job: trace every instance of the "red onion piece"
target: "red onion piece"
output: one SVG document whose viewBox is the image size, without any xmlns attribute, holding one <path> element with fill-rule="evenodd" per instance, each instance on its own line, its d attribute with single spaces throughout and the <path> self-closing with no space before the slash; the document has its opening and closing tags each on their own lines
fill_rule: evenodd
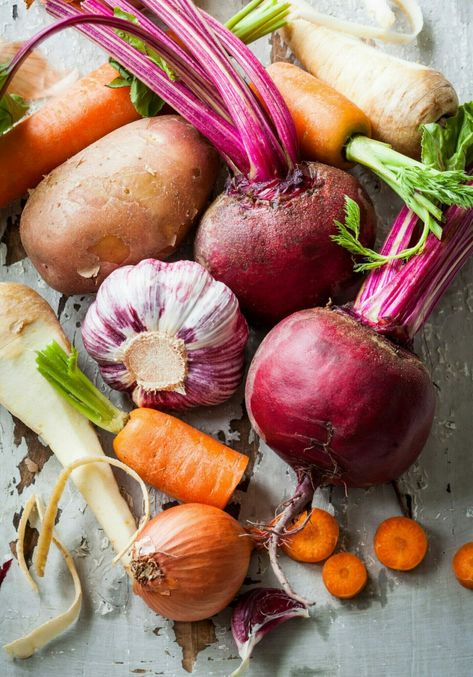
<svg viewBox="0 0 473 677">
<path fill-rule="evenodd" d="M 0 586 L 1 586 L 11 566 L 13 560 L 9 559 L 4 562 L 0 567 Z"/>
<path fill-rule="evenodd" d="M 283 590 L 275 588 L 256 588 L 241 596 L 233 612 L 231 621 L 232 633 L 238 649 L 242 662 L 238 669 L 232 673 L 231 677 L 237 677 L 245 672 L 249 665 L 249 661 L 255 646 L 267 633 L 280 624 L 295 617 L 309 618 L 309 613 L 306 606 L 290 597 Z"/>
</svg>

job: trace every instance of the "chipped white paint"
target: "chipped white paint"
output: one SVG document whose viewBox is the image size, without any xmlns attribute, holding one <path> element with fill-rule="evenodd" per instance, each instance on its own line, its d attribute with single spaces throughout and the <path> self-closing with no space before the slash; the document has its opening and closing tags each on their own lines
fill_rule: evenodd
<svg viewBox="0 0 473 677">
<path fill-rule="evenodd" d="M 343 529 L 343 544 L 362 554 L 370 570 L 370 587 L 357 601 L 342 603 L 332 600 L 322 586 L 319 567 L 285 562 L 291 579 L 301 593 L 318 601 L 309 621 L 295 621 L 282 626 L 258 646 L 250 673 L 256 677 L 354 677 L 444 677 L 470 677 L 473 673 L 473 646 L 471 640 L 473 594 L 457 585 L 450 571 L 450 558 L 458 545 L 473 538 L 472 459 L 473 420 L 472 407 L 473 264 L 461 273 L 416 345 L 427 364 L 440 392 L 435 429 L 421 458 L 402 481 L 400 490 L 412 496 L 412 510 L 429 532 L 431 547 L 424 565 L 408 576 L 385 571 L 375 560 L 372 549 L 372 534 L 380 520 L 399 511 L 392 487 L 350 492 L 347 499 L 340 490 L 318 492 L 319 505 L 335 511 Z M 127 578 L 111 565 L 112 554 L 103 535 L 73 487 L 68 487 L 61 504 L 60 535 L 75 555 L 85 590 L 85 601 L 79 622 L 73 630 L 31 660 L 17 664 L 0 654 L 0 676 L 17 677 L 21 675 L 85 677 L 144 675 L 184 676 L 181 647 L 176 643 L 173 624 L 155 615 L 130 593 Z M 417 44 L 404 49 L 404 54 L 436 66 L 454 81 L 462 100 L 473 97 L 470 65 L 473 36 L 473 3 L 469 0 L 422 0 L 426 26 Z M 64 566 L 54 556 L 47 570 L 41 598 L 33 598 L 14 563 L 0 592 L 0 644 L 12 640 L 68 604 L 71 592 Z M 18 495 L 19 464 L 28 451 L 24 440 L 14 445 L 14 426 L 8 413 L 0 411 L 0 481 L 2 504 L 0 511 L 0 564 L 9 554 L 9 542 L 16 539 L 12 519 L 34 489 L 46 498 L 60 467 L 52 457 L 35 477 L 35 482 Z M 253 476 L 247 491 L 236 494 L 242 504 L 241 519 L 266 519 L 294 487 L 294 478 L 286 466 L 265 448 L 256 455 Z M 6 267 L 7 246 L 0 243 L 0 279 L 27 282 L 44 295 L 58 312 L 68 335 L 80 346 L 79 324 L 91 300 L 77 297 L 65 300 L 44 285 L 26 259 Z M 227 610 L 215 619 L 216 642 L 198 654 L 194 668 L 194 675 L 227 675 L 237 666 Z M 189 413 L 186 419 L 211 434 L 222 434 L 230 444 L 238 443 L 242 390 L 233 400 L 216 409 Z M 44 11 L 36 4 L 27 15 L 21 0 L 0 0 L 0 36 L 19 39 L 32 33 L 45 23 Z M 101 58 L 98 51 L 71 31 L 45 45 L 45 52 L 67 69 L 79 65 L 84 73 Z M 362 178 L 376 203 L 384 225 L 388 225 L 399 205 L 377 181 L 363 173 Z M 265 558 L 255 558 L 250 574 L 251 580 L 274 584 Z M 216 15 L 227 16 L 244 3 L 210 0 L 205 6 Z M 322 9 L 336 6 L 344 15 L 357 14 L 357 0 L 330 2 L 318 2 Z M 16 204 L 0 215 L 0 235 L 19 209 Z M 130 500 L 138 501 L 137 490 L 121 477 Z M 268 43 L 258 45 L 259 56 L 269 57 Z M 166 498 L 153 495 L 155 511 Z M 110 449 L 110 436 L 103 437 L 106 448 Z M 89 374 L 96 376 L 89 361 Z"/>
</svg>

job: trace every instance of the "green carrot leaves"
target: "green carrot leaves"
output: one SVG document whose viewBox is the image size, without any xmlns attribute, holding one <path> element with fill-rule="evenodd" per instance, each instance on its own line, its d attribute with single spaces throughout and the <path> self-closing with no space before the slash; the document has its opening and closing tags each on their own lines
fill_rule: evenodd
<svg viewBox="0 0 473 677">
<path fill-rule="evenodd" d="M 291 10 L 291 6 L 289 2 L 281 2 L 278 0 L 252 0 L 237 13 L 226 22 L 225 26 L 229 29 L 246 44 L 248 44 L 277 30 L 286 24 L 286 20 Z"/>
<path fill-rule="evenodd" d="M 473 164 L 473 101 L 460 106 L 456 115 L 440 123 L 431 123 L 422 126 L 422 162 L 428 166 L 440 170 L 466 170 Z"/>
<path fill-rule="evenodd" d="M 338 229 L 338 234 L 331 236 L 331 239 L 357 257 L 362 257 L 366 259 L 370 259 L 377 256 L 377 252 L 363 246 L 359 239 L 360 231 L 360 208 L 357 202 L 345 195 L 345 221 L 341 222 L 335 219 L 335 224 Z M 362 263 L 355 263 L 354 269 L 357 271 L 362 270 L 367 270 L 367 266 L 371 265 L 366 261 Z"/>
<path fill-rule="evenodd" d="M 401 180 L 402 186 L 413 194 L 416 191 L 433 199 L 445 205 L 457 205 L 464 208 L 473 207 L 473 186 L 465 184 L 472 178 L 461 169 L 440 171 L 430 167 L 409 167 L 404 169 L 401 175 Z"/>
<path fill-rule="evenodd" d="M 29 107 L 25 100 L 20 95 L 5 93 L 0 100 L 0 134 L 7 132 L 11 127 L 25 115 Z M 0 67 L 0 89 L 2 88 L 8 75 L 8 64 L 2 64 Z"/>
<path fill-rule="evenodd" d="M 360 208 L 357 202 L 345 195 L 345 219 L 343 223 L 335 219 L 335 224 L 338 230 L 338 234 L 330 236 L 332 240 L 357 257 L 362 257 L 365 261 L 359 261 L 354 264 L 354 270 L 357 272 L 363 272 L 379 266 L 385 263 L 386 257 L 379 254 L 374 250 L 363 246 L 359 239 L 360 231 Z"/>
<path fill-rule="evenodd" d="M 428 235 L 431 229 L 428 223 L 424 225 L 422 232 L 417 242 L 413 246 L 403 250 L 393 255 L 384 255 L 370 248 L 363 246 L 359 239 L 360 231 L 360 209 L 358 204 L 349 197 L 345 195 L 345 220 L 343 223 L 339 221 L 335 221 L 338 230 L 338 234 L 330 236 L 332 240 L 360 259 L 354 263 L 354 268 L 355 272 L 365 272 L 384 265 L 390 261 L 397 260 L 405 260 L 418 253 L 423 249 Z"/>
</svg>

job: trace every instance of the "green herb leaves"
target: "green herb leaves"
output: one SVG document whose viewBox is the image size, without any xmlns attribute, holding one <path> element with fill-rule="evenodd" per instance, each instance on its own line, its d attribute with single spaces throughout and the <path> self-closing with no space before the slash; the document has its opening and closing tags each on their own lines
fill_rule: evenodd
<svg viewBox="0 0 473 677">
<path fill-rule="evenodd" d="M 164 105 L 164 101 L 137 78 L 130 73 L 116 61 L 110 58 L 109 62 L 118 72 L 119 76 L 109 83 L 108 87 L 113 88 L 130 87 L 130 99 L 137 112 L 143 117 L 152 117 L 157 115 L 161 110 Z"/>
<path fill-rule="evenodd" d="M 0 100 L 0 134 L 2 134 L 9 130 L 12 126 L 24 116 L 28 110 L 28 105 L 24 99 L 18 95 L 5 93 Z M 0 65 L 0 90 L 3 86 L 8 76 L 8 64 Z"/>
<path fill-rule="evenodd" d="M 345 195 L 345 220 L 343 223 L 337 220 L 335 222 L 339 232 L 335 235 L 331 235 L 331 239 L 357 257 L 363 257 L 364 261 L 355 263 L 354 268 L 356 272 L 366 271 L 379 266 L 386 262 L 386 257 L 379 254 L 374 250 L 363 246 L 359 239 L 360 231 L 360 208 L 357 202 Z"/>
<path fill-rule="evenodd" d="M 473 102 L 461 105 L 456 115 L 440 123 L 433 123 L 422 126 L 422 162 L 430 167 L 440 170 L 466 170 L 473 164 Z"/>
<path fill-rule="evenodd" d="M 130 87 L 130 98 L 132 103 L 139 114 L 143 117 L 151 117 L 157 115 L 164 105 L 164 101 L 141 81 L 130 73 L 117 62 L 113 58 L 108 60 L 120 75 L 107 85 L 112 88 Z M 119 37 L 148 57 L 154 63 L 166 73 L 170 80 L 174 81 L 176 76 L 159 54 L 147 46 L 142 40 L 123 31 L 117 31 Z M 138 24 L 137 18 L 131 14 L 115 8 L 114 13 L 115 17 Z"/>
<path fill-rule="evenodd" d="M 358 240 L 359 232 L 359 216 L 347 204 L 345 223 L 336 222 L 339 233 L 331 238 L 352 253 L 365 259 L 355 265 L 355 270 L 368 270 L 395 259 L 406 259 L 421 252 L 430 232 L 441 240 L 443 215 L 440 205 L 456 205 L 463 208 L 473 208 L 473 185 L 468 185 L 472 177 L 464 171 L 473 164 L 473 101 L 460 107 L 457 115 L 441 123 L 434 123 L 422 126 L 422 163 L 396 152 L 388 145 L 360 136 L 352 138 L 348 143 L 346 149 L 347 158 L 368 167 L 381 178 L 400 196 L 409 208 L 423 223 L 422 233 L 417 243 L 391 256 L 382 256 L 373 250 L 364 248 Z"/>
</svg>

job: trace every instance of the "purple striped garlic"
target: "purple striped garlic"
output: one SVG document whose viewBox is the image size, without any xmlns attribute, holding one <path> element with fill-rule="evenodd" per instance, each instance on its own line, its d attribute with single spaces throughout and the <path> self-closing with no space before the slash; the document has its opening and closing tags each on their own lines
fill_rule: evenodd
<svg viewBox="0 0 473 677">
<path fill-rule="evenodd" d="M 190 261 L 178 261 L 171 264 L 149 258 L 134 266 L 126 266 L 113 271 L 100 287 L 95 301 L 88 311 L 81 330 L 86 351 L 97 361 L 104 380 L 114 389 L 129 391 L 137 406 L 178 409 L 204 405 L 216 405 L 228 399 L 234 392 L 242 379 L 245 347 L 248 336 L 248 328 L 235 296 L 227 286 L 215 280 L 200 264 Z"/>
</svg>

